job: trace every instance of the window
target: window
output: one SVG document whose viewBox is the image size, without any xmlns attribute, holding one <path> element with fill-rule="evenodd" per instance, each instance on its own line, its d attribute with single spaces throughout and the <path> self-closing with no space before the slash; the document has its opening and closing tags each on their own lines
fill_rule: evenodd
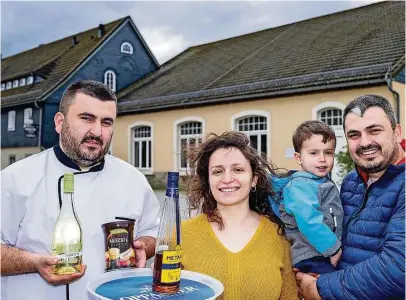
<svg viewBox="0 0 406 300">
<path fill-rule="evenodd" d="M 133 49 L 132 45 L 128 42 L 124 42 L 123 44 L 122 42 L 121 49 L 121 53 L 132 54 L 133 54 Z"/>
<path fill-rule="evenodd" d="M 111 90 L 115 92 L 116 90 L 116 75 L 113 71 L 109 70 L 111 71 L 106 71 L 104 77 L 104 84 L 108 86 Z"/>
<path fill-rule="evenodd" d="M 268 130 L 267 117 L 261 116 L 255 115 L 257 116 L 248 116 L 240 118 L 236 120 L 236 124 L 237 130 L 244 133 L 248 136 L 250 141 L 250 145 L 254 148 L 260 153 L 261 152 L 267 155 L 268 151 L 268 146 L 267 148 L 268 140 Z"/>
<path fill-rule="evenodd" d="M 5 83 L 2 83 L 1 86 L 1 91 L 5 90 L 6 88 Z"/>
<path fill-rule="evenodd" d="M 12 88 L 12 83 L 11 82 L 7 82 L 6 85 L 6 89 L 8 89 Z"/>
<path fill-rule="evenodd" d="M 132 149 L 133 153 L 132 160 L 134 166 L 142 170 L 150 170 L 152 167 L 152 131 L 150 126 L 138 126 L 131 129 L 132 139 Z"/>
<path fill-rule="evenodd" d="M 20 81 L 20 86 L 25 86 L 26 84 L 26 78 L 21 78 Z"/>
<path fill-rule="evenodd" d="M 27 84 L 32 84 L 34 81 L 34 77 L 33 76 L 29 76 L 27 79 Z"/>
<path fill-rule="evenodd" d="M 194 121 L 189 121 L 178 125 L 178 131 L 179 141 L 178 148 L 179 150 L 178 169 L 182 170 L 186 170 L 190 168 L 190 163 L 187 158 L 188 151 L 193 148 L 197 146 L 202 142 L 203 130 L 202 122 Z"/>
<path fill-rule="evenodd" d="M 24 126 L 33 124 L 32 113 L 33 113 L 32 108 L 25 108 L 24 111 Z"/>
<path fill-rule="evenodd" d="M 10 165 L 16 162 L 16 155 L 12 154 L 13 155 L 9 155 L 9 165 Z"/>
<path fill-rule="evenodd" d="M 8 114 L 8 129 L 6 130 L 11 131 L 15 131 L 15 123 L 16 111 L 12 110 L 14 111 L 9 111 Z"/>
<path fill-rule="evenodd" d="M 329 108 L 319 112 L 319 120 L 324 122 L 331 126 L 342 126 L 342 111 L 341 109 L 333 108 Z"/>
<path fill-rule="evenodd" d="M 17 79 L 18 80 L 14 80 L 13 83 L 13 88 L 15 88 L 19 86 L 19 80 Z"/>
</svg>

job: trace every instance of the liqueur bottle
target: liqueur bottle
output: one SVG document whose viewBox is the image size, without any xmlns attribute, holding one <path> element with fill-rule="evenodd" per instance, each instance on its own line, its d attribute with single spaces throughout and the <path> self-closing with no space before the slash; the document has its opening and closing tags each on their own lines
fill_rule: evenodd
<svg viewBox="0 0 406 300">
<path fill-rule="evenodd" d="M 179 172 L 168 172 L 167 187 L 163 210 L 162 212 L 156 246 L 153 275 L 153 291 L 161 293 L 174 293 L 178 292 L 180 287 L 181 265 L 181 257 L 182 257 L 180 224 L 179 201 L 179 187 L 178 189 L 179 176 Z"/>
<path fill-rule="evenodd" d="M 59 263 L 54 266 L 54 274 L 72 274 L 81 272 L 82 258 L 82 231 L 74 207 L 74 175 L 70 173 L 63 176 L 63 190 L 62 205 L 56 224 L 53 237 L 53 255 L 59 259 Z"/>
</svg>

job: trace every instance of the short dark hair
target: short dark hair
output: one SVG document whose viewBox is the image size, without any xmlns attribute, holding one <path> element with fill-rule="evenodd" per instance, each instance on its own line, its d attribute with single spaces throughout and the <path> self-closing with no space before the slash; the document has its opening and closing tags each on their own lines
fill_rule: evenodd
<svg viewBox="0 0 406 300">
<path fill-rule="evenodd" d="M 209 162 L 212 155 L 217 149 L 228 149 L 235 148 L 241 151 L 245 158 L 249 161 L 253 174 L 258 177 L 256 188 L 249 193 L 249 206 L 251 210 L 265 216 L 274 223 L 278 224 L 279 232 L 283 233 L 283 224 L 275 215 L 268 200 L 268 195 L 276 195 L 268 177 L 271 174 L 277 174 L 277 168 L 271 164 L 265 156 L 258 153 L 258 151 L 250 146 L 248 137 L 243 133 L 235 131 L 229 131 L 219 135 L 213 133 L 209 134 L 202 143 L 196 148 L 189 149 L 189 157 L 193 166 L 187 192 L 187 198 L 189 206 L 189 215 L 193 211 L 197 210 L 207 215 L 209 221 L 217 223 L 222 230 L 224 226 L 223 221 L 217 207 L 217 203 L 210 190 L 209 175 Z"/>
<path fill-rule="evenodd" d="M 315 120 L 310 120 L 304 122 L 299 125 L 292 136 L 292 140 L 295 152 L 300 152 L 304 141 L 308 140 L 314 135 L 323 135 L 323 143 L 326 143 L 328 141 L 333 140 L 336 145 L 336 137 L 334 132 L 330 126 L 324 122 Z"/>
<path fill-rule="evenodd" d="M 117 104 L 117 99 L 115 93 L 105 85 L 101 82 L 90 80 L 82 80 L 75 82 L 68 87 L 65 91 L 61 99 L 59 106 L 59 110 L 63 115 L 67 114 L 70 106 L 74 103 L 75 97 L 77 93 L 82 93 L 89 96 L 99 99 L 101 101 L 113 101 Z"/>
<path fill-rule="evenodd" d="M 367 109 L 371 107 L 379 107 L 384 111 L 388 118 L 391 124 L 392 129 L 395 129 L 397 123 L 395 114 L 392 106 L 388 100 L 382 96 L 370 94 L 368 95 L 363 95 L 358 97 L 349 103 L 344 110 L 343 119 L 343 127 L 345 130 L 345 121 L 346 117 L 349 113 L 357 111 L 357 115 L 358 113 L 362 117 Z"/>
</svg>

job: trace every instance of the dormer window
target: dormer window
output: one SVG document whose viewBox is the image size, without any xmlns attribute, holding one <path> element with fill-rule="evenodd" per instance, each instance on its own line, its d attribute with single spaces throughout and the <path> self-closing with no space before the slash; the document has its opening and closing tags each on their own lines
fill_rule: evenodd
<svg viewBox="0 0 406 300">
<path fill-rule="evenodd" d="M 20 86 L 25 86 L 26 84 L 26 78 L 21 78 L 20 81 Z"/>
<path fill-rule="evenodd" d="M 32 84 L 34 80 L 34 77 L 33 76 L 29 76 L 27 79 L 27 84 Z"/>
<path fill-rule="evenodd" d="M 13 83 L 13 88 L 15 88 L 19 86 L 19 80 L 14 80 Z"/>
<path fill-rule="evenodd" d="M 6 83 L 2 83 L 1 86 L 1 91 L 5 90 L 6 89 L 5 84 Z"/>
<path fill-rule="evenodd" d="M 129 54 L 133 54 L 133 49 L 132 45 L 128 42 L 124 42 L 123 44 L 122 42 L 121 49 L 121 53 Z"/>
<path fill-rule="evenodd" d="M 7 82 L 6 85 L 6 89 L 11 89 L 12 87 L 12 83 L 11 82 Z"/>
</svg>

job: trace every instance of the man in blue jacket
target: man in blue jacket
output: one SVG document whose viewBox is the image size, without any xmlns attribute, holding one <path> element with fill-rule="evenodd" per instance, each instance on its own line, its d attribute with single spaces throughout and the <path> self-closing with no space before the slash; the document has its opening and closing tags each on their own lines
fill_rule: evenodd
<svg viewBox="0 0 406 300">
<path fill-rule="evenodd" d="M 348 104 L 344 111 L 344 129 L 346 136 L 350 155 L 356 166 L 344 179 L 341 189 L 341 198 L 344 210 L 343 247 L 343 253 L 336 272 L 314 276 L 302 273 L 296 273 L 302 296 L 307 299 L 405 299 L 405 153 L 401 146 L 401 127 L 396 122 L 395 114 L 389 102 L 385 98 L 375 95 L 366 95 L 357 98 Z"/>
</svg>

